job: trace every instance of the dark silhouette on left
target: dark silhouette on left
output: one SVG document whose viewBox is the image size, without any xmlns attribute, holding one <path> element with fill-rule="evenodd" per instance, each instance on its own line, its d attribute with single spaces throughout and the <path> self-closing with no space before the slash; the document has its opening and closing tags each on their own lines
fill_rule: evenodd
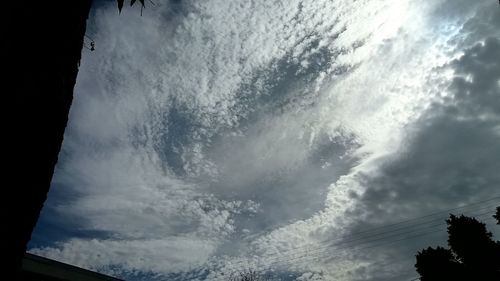
<svg viewBox="0 0 500 281">
<path fill-rule="evenodd" d="M 2 112 L 3 116 L 2 137 L 4 144 L 2 172 L 2 198 L 0 204 L 2 218 L 1 235 L 3 276 L 9 276 L 8 280 L 20 279 L 19 272 L 26 247 L 47 195 L 63 137 L 73 96 L 73 90 L 76 80 L 86 26 L 86 22 L 91 5 L 91 0 L 56 1 L 6 1 L 3 5 L 0 52 L 2 72 Z"/>
<path fill-rule="evenodd" d="M 8 280 L 19 280 L 21 264 L 33 230 L 47 196 L 63 138 L 73 97 L 73 90 L 76 80 L 86 28 L 86 23 L 93 0 L 54 0 L 52 1 L 5 1 L 2 5 L 2 16 L 0 20 L 1 39 L 0 50 L 2 74 L 2 137 L 4 148 L 2 155 L 2 195 L 0 203 L 2 223 L 0 231 L 3 276 L 8 276 Z M 119 5 L 123 6 L 123 0 L 117 0 Z M 131 0 L 131 6 L 137 1 Z M 140 1 L 144 8 L 144 0 Z"/>
</svg>

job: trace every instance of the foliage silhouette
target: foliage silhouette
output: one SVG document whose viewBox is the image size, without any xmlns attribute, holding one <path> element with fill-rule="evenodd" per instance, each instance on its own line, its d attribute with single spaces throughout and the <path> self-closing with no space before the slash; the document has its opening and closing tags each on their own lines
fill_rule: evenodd
<svg viewBox="0 0 500 281">
<path fill-rule="evenodd" d="M 425 249 L 418 253 L 417 258 L 416 268 L 418 273 L 422 276 L 421 280 L 444 280 L 448 277 L 451 279 L 455 279 L 460 275 L 462 268 L 459 262 L 455 259 L 453 254 L 451 250 L 443 248 L 438 246 L 436 249 L 429 247 Z M 428 278 L 429 276 L 433 276 L 433 278 Z"/>
<path fill-rule="evenodd" d="M 120 13 L 122 9 L 124 4 L 124 0 L 117 0 L 117 3 L 118 7 Z M 141 4 L 142 5 L 141 8 L 144 8 L 145 6 L 144 0 L 139 0 L 139 1 Z M 131 0 L 130 2 L 130 6 L 133 6 L 135 4 L 136 0 Z"/>
<path fill-rule="evenodd" d="M 487 281 L 500 280 L 500 242 L 494 241 L 492 233 L 488 231 L 485 224 L 473 218 L 462 215 L 458 216 L 450 214 L 450 218 L 446 220 L 448 226 L 447 230 L 448 234 L 448 242 L 449 250 L 442 247 L 433 248 L 429 247 L 417 253 L 415 266 L 417 271 L 420 275 L 422 281 L 447 280 L 476 280 Z"/>
<path fill-rule="evenodd" d="M 496 208 L 496 213 L 493 217 L 497 220 L 497 224 L 499 224 L 500 226 L 500 206 Z"/>
</svg>

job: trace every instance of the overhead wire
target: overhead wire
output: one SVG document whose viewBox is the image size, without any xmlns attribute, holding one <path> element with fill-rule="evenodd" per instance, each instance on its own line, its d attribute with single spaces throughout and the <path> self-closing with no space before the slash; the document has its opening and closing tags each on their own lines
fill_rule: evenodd
<svg viewBox="0 0 500 281">
<path fill-rule="evenodd" d="M 307 252 L 303 255 L 290 258 L 282 258 L 273 260 L 268 266 L 264 266 L 266 269 L 275 266 L 284 265 L 281 263 L 287 263 L 291 261 L 303 261 L 311 259 L 316 259 L 322 257 L 327 253 L 330 261 L 345 257 L 345 255 L 336 255 L 331 253 L 331 250 L 339 250 L 348 249 L 352 252 L 359 252 L 359 251 L 378 247 L 391 245 L 400 242 L 424 236 L 443 231 L 442 229 L 436 229 L 438 230 L 419 232 L 414 235 L 406 236 L 402 238 L 396 240 L 392 240 L 382 241 L 373 245 L 368 245 L 362 248 L 356 247 L 360 244 L 354 245 L 347 245 L 343 247 L 333 247 L 331 248 L 325 247 L 320 251 L 311 252 Z M 363 244 L 379 241 L 383 239 L 376 239 L 371 241 L 365 241 Z M 487 215 L 494 212 L 488 212 Z M 267 259 L 266 263 L 270 261 Z M 487 218 L 491 220 L 493 218 Z M 384 239 L 389 237 L 383 237 Z"/>
<path fill-rule="evenodd" d="M 468 208 L 482 204 L 496 200 L 500 200 L 500 196 L 494 196 L 489 199 L 476 202 L 458 207 L 453 208 L 440 211 L 422 216 L 401 221 L 376 227 L 362 231 L 351 233 L 349 233 L 349 237 L 355 237 L 361 235 L 375 235 L 373 232 L 400 225 L 403 225 L 407 223 L 417 221 L 423 219 L 430 218 L 434 216 L 462 209 L 468 209 Z M 329 243 L 335 241 L 343 240 L 346 237 L 342 236 L 341 237 L 337 237 L 320 240 L 314 242 L 317 244 Z M 305 245 L 301 246 L 295 247 L 286 250 L 286 252 L 299 250 L 305 248 L 310 249 L 310 245 Z M 399 229 L 403 229 L 408 227 L 412 227 L 418 224 L 413 224 L 415 225 L 411 225 L 398 228 Z M 494 206 L 482 206 L 481 209 L 490 208 Z M 432 221 L 442 220 L 444 218 L 437 218 Z M 428 222 L 424 222 L 420 224 L 424 224 Z M 283 251 L 279 254 L 282 255 Z"/>
<path fill-rule="evenodd" d="M 324 257 L 322 254 L 326 254 L 326 250 L 325 252 L 314 255 L 309 255 L 286 259 L 280 261 L 265 265 L 260 264 L 255 270 L 258 270 L 259 272 L 272 271 L 276 270 L 279 266 L 284 267 L 289 264 L 290 265 L 294 265 L 290 262 L 298 263 L 296 262 L 302 262 L 313 260 Z M 370 245 L 362 248 L 352 249 L 351 252 L 359 252 L 363 250 L 371 249 L 383 246 L 387 246 L 419 237 L 443 231 L 440 229 L 433 231 L 429 232 L 425 232 L 395 240 L 386 241 L 374 245 Z M 341 258 L 346 258 L 346 255 L 332 255 L 331 253 L 327 253 L 329 254 L 327 263 Z M 236 273 L 242 269 L 238 270 L 230 270 L 231 274 Z M 489 220 L 493 220 L 490 217 Z"/>
<path fill-rule="evenodd" d="M 349 235 L 350 239 L 344 241 L 345 237 L 338 237 L 326 239 L 316 242 L 317 243 L 329 243 L 341 240 L 340 244 L 344 244 L 350 242 L 358 241 L 366 237 L 362 237 L 369 234 L 371 237 L 404 230 L 410 228 L 414 228 L 419 225 L 423 225 L 443 219 L 444 218 L 438 218 L 414 224 L 376 233 L 370 233 L 370 231 L 380 230 L 384 227 L 378 227 L 368 230 L 354 233 Z M 390 224 L 390 226 L 394 226 L 424 218 L 428 218 L 434 215 L 440 214 L 451 211 L 456 210 L 469 208 L 476 205 L 498 199 L 496 198 L 490 198 L 492 199 L 485 200 L 471 204 L 438 212 L 420 217 L 408 220 L 401 222 Z M 287 252 L 297 252 L 297 250 L 305 249 L 307 247 L 307 250 L 310 251 L 316 247 L 312 247 L 302 246 L 292 248 L 284 252 L 276 253 L 281 256 L 286 255 Z M 470 211 L 476 211 L 490 208 L 494 208 L 494 206 L 482 206 L 478 209 L 467 210 Z M 446 223 L 441 223 L 438 225 L 443 225 Z M 361 237 L 355 237 L 360 235 L 363 234 Z M 318 248 L 322 248 L 322 246 Z"/>
<path fill-rule="evenodd" d="M 268 255 L 264 258 L 270 267 L 272 267 L 284 261 L 288 262 L 302 258 L 318 258 L 323 254 L 332 250 L 347 249 L 352 246 L 356 247 L 360 244 L 372 243 L 392 237 L 396 237 L 425 229 L 438 227 L 447 224 L 445 223 L 425 225 L 442 219 L 443 218 L 438 218 L 427 221 L 401 227 L 387 231 L 371 234 L 372 236 L 376 236 L 396 232 L 410 228 L 414 228 L 410 231 L 402 232 L 384 236 L 378 238 L 365 241 L 362 241 L 356 245 L 347 245 L 350 243 L 364 239 L 364 237 L 358 237 L 354 239 L 346 240 L 336 244 L 327 246 L 317 247 L 314 250 L 298 251 L 297 250 L 304 247 L 298 247 L 288 250 L 284 253 L 276 253 L 281 257 L 268 259 L 268 257 L 274 255 Z M 448 212 L 459 210 L 465 211 L 467 208 L 495 200 L 499 199 L 500 196 L 495 196 L 485 200 L 476 202 L 462 206 L 440 211 L 423 216 L 410 219 L 390 224 L 355 233 L 350 236 L 353 236 L 363 234 L 368 234 L 376 230 L 380 230 L 384 228 L 400 225 L 411 222 L 413 222 Z M 441 231 L 441 229 L 434 231 L 421 233 L 393 241 L 388 241 L 374 245 L 376 247 L 381 246 L 386 244 L 386 242 L 392 243 L 406 240 L 434 233 Z M 244 260 L 235 263 L 231 263 L 231 268 L 240 264 L 248 264 L 248 261 Z M 286 259 L 287 256 L 291 256 L 292 251 L 294 256 L 301 253 L 305 253 L 305 255 Z M 323 242 L 329 242 L 341 239 L 344 237 L 339 237 L 341 238 L 323 240 Z M 484 215 L 494 213 L 492 212 L 485 212 L 485 213 L 473 215 L 477 217 Z M 486 208 L 495 208 L 492 206 L 484 206 L 474 211 L 482 210 Z M 421 225 L 425 227 L 415 229 L 415 227 Z M 343 244 L 348 244 L 343 247 L 337 247 Z M 361 248 L 362 249 L 372 248 L 373 246 Z"/>
</svg>

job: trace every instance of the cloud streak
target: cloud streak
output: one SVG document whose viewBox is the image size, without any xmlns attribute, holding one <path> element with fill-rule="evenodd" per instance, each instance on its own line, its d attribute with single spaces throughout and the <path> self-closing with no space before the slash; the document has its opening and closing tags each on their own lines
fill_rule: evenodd
<svg viewBox="0 0 500 281">
<path fill-rule="evenodd" d="M 34 242 L 31 252 L 130 279 L 217 280 L 236 270 L 247 267 L 275 269 L 276 274 L 291 280 L 397 280 L 413 276 L 412 252 L 431 243 L 442 243 L 442 236 L 366 251 L 334 247 L 324 241 L 349 241 L 346 237 L 361 230 L 486 198 L 498 187 L 499 153 L 500 67 L 496 59 L 500 54 L 499 12 L 490 1 L 428 1 L 363 1 L 172 1 L 152 7 L 142 18 L 131 8 L 118 17 L 113 7 L 99 6 L 94 10 L 90 25 L 98 50 L 84 55 L 68 129 L 50 195 L 35 237 L 41 237 L 50 225 L 58 224 L 65 234 L 50 242 Z"/>
</svg>

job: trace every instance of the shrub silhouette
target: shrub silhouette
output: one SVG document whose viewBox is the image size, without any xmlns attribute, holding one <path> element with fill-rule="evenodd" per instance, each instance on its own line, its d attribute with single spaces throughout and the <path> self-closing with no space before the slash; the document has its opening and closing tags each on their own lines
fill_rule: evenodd
<svg viewBox="0 0 500 281">
<path fill-rule="evenodd" d="M 493 240 L 492 233 L 487 230 L 486 225 L 476 219 L 462 215 L 460 216 L 450 215 L 450 218 L 446 220 L 448 226 L 447 230 L 448 234 L 448 242 L 449 250 L 442 247 L 433 248 L 429 247 L 417 253 L 415 267 L 420 276 L 422 281 L 447 280 L 467 280 L 496 281 L 500 280 L 500 242 Z"/>
</svg>

